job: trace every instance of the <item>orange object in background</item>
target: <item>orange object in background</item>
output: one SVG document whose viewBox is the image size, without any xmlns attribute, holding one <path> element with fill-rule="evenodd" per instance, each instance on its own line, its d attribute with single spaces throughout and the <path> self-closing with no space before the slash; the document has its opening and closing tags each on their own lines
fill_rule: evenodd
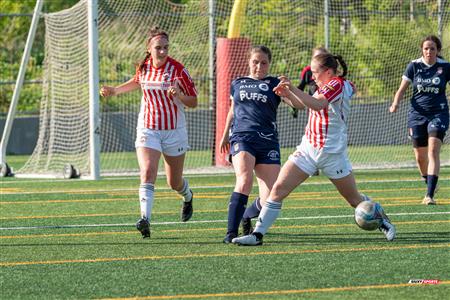
<svg viewBox="0 0 450 300">
<path fill-rule="evenodd" d="M 248 55 L 251 45 L 249 38 L 217 38 L 216 57 L 216 93 L 217 97 L 216 102 L 216 122 L 215 145 L 215 166 L 228 166 L 227 153 L 220 153 L 220 141 L 222 137 L 225 126 L 226 119 L 230 106 L 230 84 L 235 78 L 248 75 Z"/>
</svg>

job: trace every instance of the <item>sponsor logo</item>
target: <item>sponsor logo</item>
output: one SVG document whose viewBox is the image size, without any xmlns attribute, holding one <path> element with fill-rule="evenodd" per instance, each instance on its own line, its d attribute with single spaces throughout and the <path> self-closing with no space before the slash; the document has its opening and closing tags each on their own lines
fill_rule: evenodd
<svg viewBox="0 0 450 300">
<path fill-rule="evenodd" d="M 267 91 L 269 90 L 269 86 L 265 83 L 261 83 L 260 85 L 259 83 L 259 89 L 263 91 Z"/>
<path fill-rule="evenodd" d="M 268 156 L 270 160 L 278 160 L 280 156 L 278 152 L 279 151 L 273 150 L 272 150 L 266 155 Z"/>
<path fill-rule="evenodd" d="M 435 77 L 432 79 L 432 83 L 435 85 L 439 85 L 440 83 L 440 78 L 439 77 Z"/>
<path fill-rule="evenodd" d="M 419 92 L 427 93 L 431 93 L 438 94 L 439 92 L 439 88 L 435 87 L 429 87 L 431 86 L 424 87 L 423 85 L 419 84 L 418 83 L 417 88 L 418 92 L 421 93 Z"/>
<path fill-rule="evenodd" d="M 261 101 L 259 102 L 266 103 L 267 101 L 267 96 L 259 93 L 253 93 L 255 92 L 248 93 L 245 91 L 240 91 L 240 99 L 241 101 L 248 100 Z"/>
<path fill-rule="evenodd" d="M 253 89 L 257 87 L 257 85 L 255 84 L 242 84 L 244 85 L 240 85 L 239 88 L 240 89 L 248 89 L 246 88 Z"/>
<path fill-rule="evenodd" d="M 437 70 L 437 74 L 442 74 L 443 72 L 443 71 L 442 67 L 438 67 Z"/>
</svg>

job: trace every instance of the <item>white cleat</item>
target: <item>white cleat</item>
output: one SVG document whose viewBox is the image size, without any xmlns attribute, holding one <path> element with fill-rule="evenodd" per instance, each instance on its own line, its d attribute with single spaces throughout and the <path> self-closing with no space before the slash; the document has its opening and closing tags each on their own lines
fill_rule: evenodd
<svg viewBox="0 0 450 300">
<path fill-rule="evenodd" d="M 238 237 L 232 239 L 232 243 L 234 244 L 246 246 L 255 246 L 262 245 L 262 238 L 258 238 L 257 236 L 253 234 L 249 234 L 244 236 Z"/>
<path fill-rule="evenodd" d="M 385 236 L 387 240 L 388 241 L 392 241 L 395 239 L 396 235 L 396 229 L 394 225 L 390 223 L 388 219 L 383 219 L 382 224 L 379 228 L 379 229 Z"/>
<path fill-rule="evenodd" d="M 422 202 L 423 204 L 428 205 L 436 205 L 436 201 L 432 198 L 428 196 L 425 196 Z"/>
</svg>

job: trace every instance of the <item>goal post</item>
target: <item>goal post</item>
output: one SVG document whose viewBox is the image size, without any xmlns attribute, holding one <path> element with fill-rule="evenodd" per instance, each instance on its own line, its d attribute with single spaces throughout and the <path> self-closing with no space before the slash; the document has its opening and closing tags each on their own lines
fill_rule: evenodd
<svg viewBox="0 0 450 300">
<path fill-rule="evenodd" d="M 33 14 L 32 20 L 20 66 L 19 72 L 17 78 L 13 94 L 9 108 L 3 132 L 0 144 L 0 156 L 1 172 L 2 176 L 9 176 L 13 175 L 11 170 L 6 161 L 6 151 L 10 136 L 13 124 L 14 119 L 16 114 L 16 110 L 19 99 L 20 92 L 23 85 L 25 74 L 26 67 L 30 58 L 31 50 L 35 35 L 38 24 L 43 3 L 44 0 L 37 0 Z"/>
<path fill-rule="evenodd" d="M 90 154 L 90 178 L 94 180 L 100 179 L 100 128 L 99 91 L 99 79 L 98 56 L 98 5 L 97 0 L 88 0 L 88 36 L 89 40 L 88 44 L 89 50 L 89 127 L 89 140 L 90 146 L 89 150 Z"/>
</svg>

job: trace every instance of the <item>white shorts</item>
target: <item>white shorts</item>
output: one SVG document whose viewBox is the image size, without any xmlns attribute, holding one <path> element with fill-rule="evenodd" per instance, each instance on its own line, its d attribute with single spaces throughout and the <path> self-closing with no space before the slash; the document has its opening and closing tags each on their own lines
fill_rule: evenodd
<svg viewBox="0 0 450 300">
<path fill-rule="evenodd" d="M 188 137 L 186 127 L 170 130 L 154 130 L 146 128 L 137 128 L 137 134 L 135 144 L 135 148 L 142 147 L 154 149 L 165 154 L 169 156 L 178 156 L 183 154 L 190 148 L 188 142 Z"/>
<path fill-rule="evenodd" d="M 319 170 L 326 176 L 331 179 L 339 179 L 349 175 L 352 171 L 352 167 L 346 152 L 342 153 L 324 153 L 320 150 L 315 148 L 303 137 L 301 144 L 297 148 L 295 152 L 289 156 L 289 160 L 292 162 L 305 173 L 311 176 Z"/>
</svg>

